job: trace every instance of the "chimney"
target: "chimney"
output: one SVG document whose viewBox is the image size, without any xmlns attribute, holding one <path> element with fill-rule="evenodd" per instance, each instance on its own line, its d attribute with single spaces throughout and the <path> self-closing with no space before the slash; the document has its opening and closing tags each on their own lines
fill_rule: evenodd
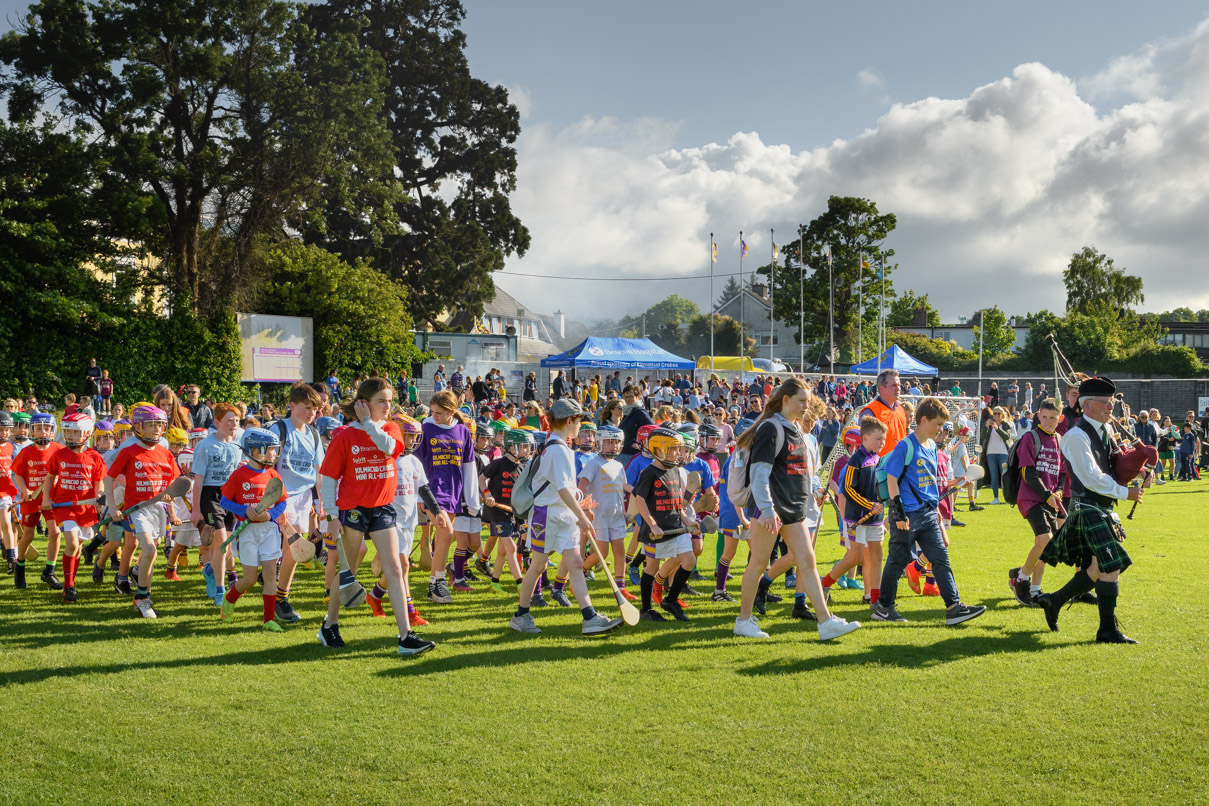
<svg viewBox="0 0 1209 806">
<path fill-rule="evenodd" d="M 762 283 L 754 283 L 751 287 L 752 292 L 760 299 L 767 299 L 767 286 Z"/>
<path fill-rule="evenodd" d="M 917 327 L 923 327 L 927 325 L 927 309 L 923 308 L 915 308 L 913 312 L 912 326 Z"/>
<path fill-rule="evenodd" d="M 558 324 L 557 328 L 560 338 L 565 338 L 565 315 L 560 311 L 555 311 L 555 317 L 556 315 Z"/>
</svg>

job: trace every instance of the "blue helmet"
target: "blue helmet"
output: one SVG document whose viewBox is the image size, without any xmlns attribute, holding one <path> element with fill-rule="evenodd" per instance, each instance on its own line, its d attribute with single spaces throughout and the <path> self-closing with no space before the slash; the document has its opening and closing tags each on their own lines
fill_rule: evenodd
<svg viewBox="0 0 1209 806">
<path fill-rule="evenodd" d="M 544 445 L 548 436 L 548 432 L 540 431 L 535 431 L 531 433 L 534 438 L 536 447 L 539 451 Z"/>
<path fill-rule="evenodd" d="M 334 417 L 328 416 L 323 416 L 316 420 L 315 425 L 321 436 L 324 438 L 330 439 L 333 431 L 340 426 L 340 421 Z"/>
<path fill-rule="evenodd" d="M 240 443 L 241 448 L 245 455 L 253 459 L 252 452 L 258 450 L 262 452 L 270 448 L 279 448 L 281 443 L 277 435 L 271 431 L 264 428 L 255 427 L 245 430 Z"/>
<path fill-rule="evenodd" d="M 736 437 L 740 436 L 745 431 L 753 425 L 755 421 L 749 418 L 741 418 L 735 425 L 733 430 Z"/>
<path fill-rule="evenodd" d="M 54 415 L 42 412 L 37 412 L 30 416 L 30 425 L 45 424 L 50 425 L 52 429 L 55 427 L 56 421 Z"/>
</svg>

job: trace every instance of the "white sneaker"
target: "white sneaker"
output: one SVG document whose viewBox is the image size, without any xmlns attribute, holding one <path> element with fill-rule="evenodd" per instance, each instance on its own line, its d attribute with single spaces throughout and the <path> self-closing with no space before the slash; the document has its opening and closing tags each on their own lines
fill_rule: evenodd
<svg viewBox="0 0 1209 806">
<path fill-rule="evenodd" d="M 531 614 L 527 613 L 522 616 L 512 616 L 509 626 L 515 631 L 531 634 L 540 634 L 541 630 L 537 627 Z"/>
<path fill-rule="evenodd" d="M 148 619 L 156 619 L 158 615 L 154 608 L 150 598 L 141 598 L 134 601 L 134 605 L 142 617 Z"/>
<path fill-rule="evenodd" d="M 622 623 L 622 619 L 610 619 L 597 612 L 591 619 L 585 619 L 582 623 L 581 633 L 584 635 L 601 635 L 612 631 L 618 628 Z"/>
<path fill-rule="evenodd" d="M 832 616 L 829 620 L 820 624 L 818 628 L 819 640 L 824 641 L 834 639 L 848 634 L 860 628 L 861 624 L 858 622 L 849 622 L 836 616 Z"/>
<path fill-rule="evenodd" d="M 735 637 L 756 638 L 767 638 L 770 636 L 760 629 L 758 621 L 755 616 L 751 616 L 746 619 L 737 618 L 735 623 L 734 632 Z"/>
<path fill-rule="evenodd" d="M 992 505 L 998 505 L 1001 503 L 1000 502 L 997 498 L 993 498 L 989 503 Z"/>
</svg>

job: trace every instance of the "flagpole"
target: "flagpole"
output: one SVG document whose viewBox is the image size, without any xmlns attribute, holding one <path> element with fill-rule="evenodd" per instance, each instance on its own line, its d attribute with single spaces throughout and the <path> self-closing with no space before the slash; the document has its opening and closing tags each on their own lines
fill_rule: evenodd
<svg viewBox="0 0 1209 806">
<path fill-rule="evenodd" d="M 830 244 L 828 250 L 829 292 L 829 350 L 830 374 L 834 375 L 835 370 L 834 365 L 834 292 L 833 269 L 833 250 Z"/>
<path fill-rule="evenodd" d="M 714 295 L 714 264 L 715 260 L 714 251 L 714 235 L 711 231 L 710 236 L 711 243 L 710 254 L 710 294 L 711 302 L 710 325 L 710 367 L 711 373 L 716 371 L 714 358 L 715 354 L 714 335 L 714 323 L 716 308 L 716 303 Z"/>
<path fill-rule="evenodd" d="M 885 306 L 885 289 L 884 266 L 884 255 L 879 255 L 882 286 L 882 292 L 881 303 L 879 309 L 879 341 L 878 364 L 878 373 L 880 376 L 881 368 L 881 361 L 885 348 L 884 312 Z"/>
<path fill-rule="evenodd" d="M 775 266 L 777 257 L 776 253 L 775 236 L 775 230 L 770 227 L 770 255 L 772 259 L 770 265 L 770 281 L 769 285 L 770 303 L 770 323 L 769 351 L 770 366 L 774 360 L 775 322 Z"/>
<path fill-rule="evenodd" d="M 804 375 L 804 337 L 803 333 L 804 329 L 804 273 L 805 269 L 804 256 L 804 230 L 800 232 L 800 255 L 799 268 L 800 280 L 799 284 L 800 292 L 800 315 L 799 332 L 800 354 L 800 370 Z"/>
<path fill-rule="evenodd" d="M 863 362 L 863 251 L 858 251 L 858 363 Z"/>
<path fill-rule="evenodd" d="M 740 329 L 739 350 L 738 348 L 739 360 L 740 382 L 745 382 L 744 373 L 745 340 L 744 331 L 744 301 L 743 269 L 744 245 L 743 232 L 740 231 L 739 291 L 740 301 L 740 316 L 739 321 Z"/>
</svg>

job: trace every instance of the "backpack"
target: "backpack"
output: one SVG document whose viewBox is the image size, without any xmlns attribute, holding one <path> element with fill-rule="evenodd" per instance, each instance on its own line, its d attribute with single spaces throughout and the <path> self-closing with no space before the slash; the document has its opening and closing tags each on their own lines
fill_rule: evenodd
<svg viewBox="0 0 1209 806">
<path fill-rule="evenodd" d="M 746 506 L 751 497 L 751 490 L 749 472 L 749 468 L 751 461 L 751 446 L 743 448 L 737 448 L 732 452 L 730 460 L 730 470 L 727 482 L 727 494 L 730 501 L 737 511 Z M 776 444 L 775 454 L 779 453 L 785 442 L 785 434 L 784 427 L 780 421 L 775 418 L 771 418 L 764 423 L 773 422 L 776 432 L 775 438 Z M 759 428 L 765 424 L 761 423 Z"/>
<path fill-rule="evenodd" d="M 288 425 L 288 418 L 284 419 L 278 420 L 272 424 L 272 429 L 278 436 L 282 444 L 282 454 L 288 439 L 288 435 L 291 430 Z M 316 426 L 312 424 L 308 424 L 307 428 L 314 440 L 317 447 L 322 446 L 322 442 Z"/>
<path fill-rule="evenodd" d="M 891 498 L 888 487 L 888 479 L 889 475 L 886 468 L 889 456 L 894 452 L 892 450 L 880 458 L 875 470 L 875 478 L 879 500 L 888 502 Z M 908 437 L 903 440 L 907 444 L 906 453 L 903 465 L 903 472 L 895 479 L 901 483 L 902 476 L 913 461 L 914 457 L 913 444 Z"/>
<path fill-rule="evenodd" d="M 1017 504 L 1018 494 L 1023 478 L 1022 468 L 1019 461 L 1019 447 L 1024 439 L 1018 439 L 1010 450 L 1006 470 L 1001 479 L 1002 492 L 1005 503 L 1013 506 Z M 1040 435 L 1032 429 L 1027 432 L 1033 438 L 1034 460 L 1041 447 Z M 1060 441 L 1060 437 L 1055 433 L 1055 438 Z"/>
<path fill-rule="evenodd" d="M 537 490 L 533 490 L 533 480 L 540 465 L 540 461 L 545 451 L 550 445 L 555 443 L 564 444 L 560 439 L 548 438 L 540 450 L 521 470 L 513 485 L 511 499 L 511 506 L 515 517 L 520 520 L 527 520 L 537 498 L 549 485 L 549 481 L 544 481 Z"/>
</svg>

